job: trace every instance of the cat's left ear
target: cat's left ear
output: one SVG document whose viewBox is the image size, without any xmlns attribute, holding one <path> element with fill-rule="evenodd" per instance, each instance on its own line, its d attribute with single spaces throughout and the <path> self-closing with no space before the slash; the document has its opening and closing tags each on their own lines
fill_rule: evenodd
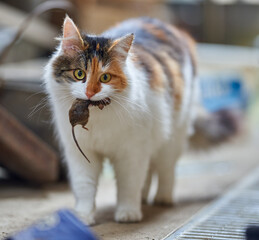
<svg viewBox="0 0 259 240">
<path fill-rule="evenodd" d="M 134 38 L 134 34 L 132 33 L 120 38 L 113 41 L 110 48 L 109 48 L 108 52 L 114 53 L 116 57 L 120 59 L 121 61 L 125 61 L 128 55 L 128 53 L 132 45 Z"/>
<path fill-rule="evenodd" d="M 78 50 L 82 50 L 84 47 L 84 42 L 77 27 L 73 21 L 72 19 L 67 16 L 66 15 L 63 26 L 63 36 L 61 46 L 62 50 L 66 53 L 70 55 L 74 53 Z"/>
</svg>

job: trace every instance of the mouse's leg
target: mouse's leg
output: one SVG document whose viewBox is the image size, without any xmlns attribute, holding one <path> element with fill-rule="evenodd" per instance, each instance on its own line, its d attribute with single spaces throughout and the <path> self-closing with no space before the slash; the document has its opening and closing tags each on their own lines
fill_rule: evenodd
<svg viewBox="0 0 259 240">
<path fill-rule="evenodd" d="M 82 125 L 82 129 L 83 128 L 88 131 L 89 129 L 84 126 L 86 125 Z"/>
</svg>

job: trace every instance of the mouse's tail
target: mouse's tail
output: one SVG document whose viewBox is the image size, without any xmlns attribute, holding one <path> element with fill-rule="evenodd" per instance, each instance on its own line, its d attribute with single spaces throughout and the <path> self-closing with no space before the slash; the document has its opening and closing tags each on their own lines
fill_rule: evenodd
<svg viewBox="0 0 259 240">
<path fill-rule="evenodd" d="M 89 160 L 80 147 L 77 140 L 75 136 L 74 127 L 73 125 L 72 130 L 72 135 L 77 147 L 82 154 L 89 163 L 91 162 Z"/>
</svg>

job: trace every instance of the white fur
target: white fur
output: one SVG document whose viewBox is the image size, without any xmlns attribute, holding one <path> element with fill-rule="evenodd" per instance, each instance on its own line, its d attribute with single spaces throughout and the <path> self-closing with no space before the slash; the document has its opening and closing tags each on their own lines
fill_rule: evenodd
<svg viewBox="0 0 259 240">
<path fill-rule="evenodd" d="M 45 78 L 46 88 L 50 97 L 50 102 L 53 109 L 53 116 L 57 131 L 64 153 L 68 165 L 72 188 L 76 198 L 76 209 L 88 224 L 94 224 L 95 197 L 98 181 L 98 177 L 101 171 L 103 158 L 108 157 L 114 166 L 117 180 L 118 194 L 118 201 L 114 220 L 121 222 L 132 222 L 141 220 L 142 216 L 141 209 L 141 200 L 142 190 L 146 192 L 142 198 L 146 198 L 150 181 L 146 181 L 145 189 L 143 189 L 148 169 L 150 173 L 148 180 L 154 171 L 158 172 L 159 186 L 155 201 L 160 203 L 171 204 L 174 178 L 174 168 L 176 161 L 181 154 L 185 144 L 188 124 L 190 116 L 188 112 L 192 98 L 190 67 L 189 57 L 187 57 L 184 73 L 184 78 L 187 83 L 184 93 L 184 104 L 179 112 L 173 112 L 172 102 L 168 100 L 168 95 L 152 91 L 147 84 L 147 77 L 141 69 L 136 68 L 132 61 L 130 54 L 127 59 L 124 70 L 127 77 L 129 85 L 121 94 L 103 83 L 101 92 L 92 99 L 97 100 L 107 97 L 111 97 L 111 104 L 105 107 L 102 111 L 95 107 L 90 107 L 90 117 L 87 126 L 89 132 L 79 126 L 75 129 L 78 142 L 92 163 L 87 162 L 76 147 L 71 134 L 71 126 L 69 122 L 68 113 L 74 99 L 79 98 L 88 99 L 85 95 L 86 83 L 59 84 L 53 79 L 51 63 L 58 56 L 60 49 L 47 64 Z"/>
</svg>

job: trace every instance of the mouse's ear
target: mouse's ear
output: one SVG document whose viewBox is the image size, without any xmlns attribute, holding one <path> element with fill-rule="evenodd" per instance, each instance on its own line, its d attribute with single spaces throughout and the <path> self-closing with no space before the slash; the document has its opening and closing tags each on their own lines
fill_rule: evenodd
<svg viewBox="0 0 259 240">
<path fill-rule="evenodd" d="M 70 17 L 66 16 L 63 26 L 63 34 L 61 46 L 62 50 L 66 53 L 70 54 L 79 50 L 82 50 L 84 47 L 84 42 L 77 27 L 73 21 Z"/>
</svg>

